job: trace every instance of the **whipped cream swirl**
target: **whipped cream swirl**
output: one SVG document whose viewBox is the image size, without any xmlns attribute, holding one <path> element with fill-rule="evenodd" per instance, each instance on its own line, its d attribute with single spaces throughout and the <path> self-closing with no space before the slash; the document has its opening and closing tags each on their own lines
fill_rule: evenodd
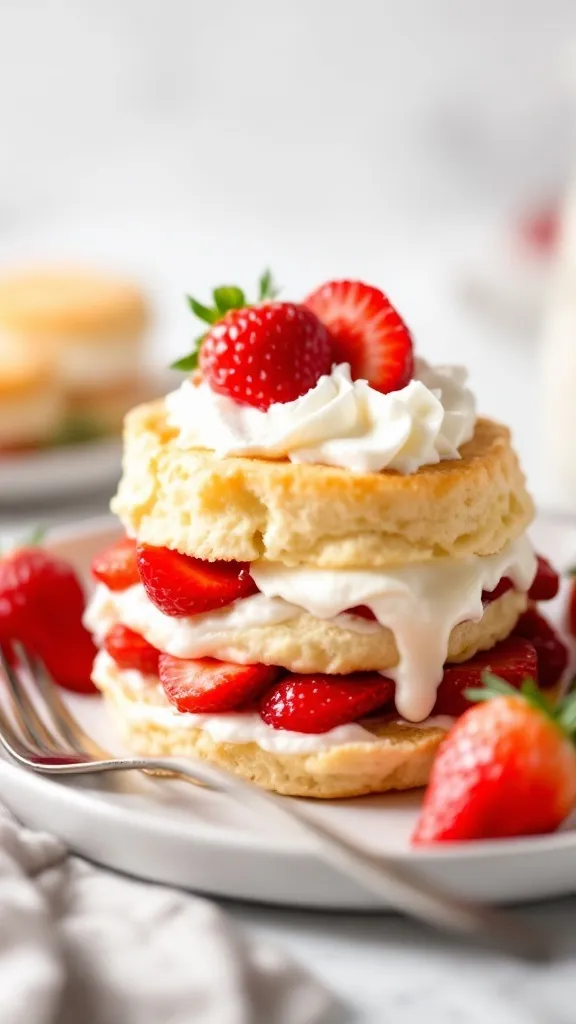
<svg viewBox="0 0 576 1024">
<path fill-rule="evenodd" d="M 287 457 L 293 462 L 332 465 L 358 472 L 375 472 L 391 468 L 405 474 L 413 473 L 422 466 L 459 458 L 459 447 L 473 436 L 476 419 L 475 399 L 466 385 L 465 368 L 453 366 L 432 367 L 422 360 L 416 360 L 415 378 L 402 390 L 385 394 L 374 389 L 364 380 L 352 380 L 348 364 L 335 365 L 330 375 L 322 376 L 311 390 L 293 402 L 273 404 L 265 411 L 241 404 L 228 397 L 213 392 L 205 381 L 195 386 L 189 379 L 166 398 L 169 424 L 178 430 L 178 444 L 182 449 L 211 448 L 220 457 L 235 455 L 277 458 Z"/>
</svg>

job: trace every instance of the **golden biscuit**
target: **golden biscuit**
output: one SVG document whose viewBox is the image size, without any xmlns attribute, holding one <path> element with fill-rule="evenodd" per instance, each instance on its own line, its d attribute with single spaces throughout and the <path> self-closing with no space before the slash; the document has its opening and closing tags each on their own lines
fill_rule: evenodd
<svg viewBox="0 0 576 1024">
<path fill-rule="evenodd" d="M 163 401 L 138 407 L 126 416 L 124 474 L 112 507 L 131 534 L 152 545 L 166 546 L 200 558 L 251 561 L 262 558 L 290 565 L 305 564 L 329 568 L 375 568 L 437 558 L 493 554 L 523 533 L 533 516 L 533 505 L 506 427 L 480 418 L 473 439 L 461 448 L 462 460 L 442 462 L 406 476 L 393 472 L 358 474 L 339 468 L 239 457 L 218 458 L 207 450 L 182 451 L 176 444 L 176 432 L 167 425 Z"/>
<path fill-rule="evenodd" d="M 64 409 L 64 397 L 55 375 L 44 361 L 34 359 L 27 350 L 11 346 L 2 346 L 0 353 L 0 449 L 49 443 L 57 432 Z"/>
<path fill-rule="evenodd" d="M 130 284 L 104 275 L 74 270 L 40 269 L 35 271 L 10 274 L 0 277 L 0 326 L 3 330 L 37 338 L 54 338 L 63 344 L 67 338 L 74 340 L 80 335 L 95 336 L 99 339 L 104 335 L 125 336 L 141 332 L 148 318 L 146 305 L 140 290 Z"/>
<path fill-rule="evenodd" d="M 304 754 L 287 754 L 268 751 L 254 743 L 215 742 L 208 733 L 200 728 L 177 728 L 155 723 L 146 719 L 145 709 L 148 701 L 152 708 L 167 705 L 165 698 L 161 703 L 155 688 L 138 693 L 137 699 L 124 688 L 119 680 L 112 682 L 109 670 L 105 684 L 96 669 L 93 679 L 102 691 L 122 737 L 133 750 L 147 756 L 172 756 L 199 757 L 227 769 L 265 788 L 284 795 L 332 799 L 350 797 L 392 790 L 405 790 L 425 785 L 438 747 L 446 732 L 446 727 L 434 726 L 423 728 L 391 721 L 362 724 L 379 738 L 377 742 L 357 742 Z"/>
</svg>

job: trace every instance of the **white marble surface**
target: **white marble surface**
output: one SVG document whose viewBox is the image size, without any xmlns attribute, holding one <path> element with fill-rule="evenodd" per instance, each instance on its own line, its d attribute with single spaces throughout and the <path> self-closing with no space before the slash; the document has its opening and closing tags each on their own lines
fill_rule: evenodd
<svg viewBox="0 0 576 1024">
<path fill-rule="evenodd" d="M 312 914 L 229 905 L 228 911 L 260 935 L 283 943 L 295 956 L 315 970 L 340 997 L 348 1019 L 359 1024 L 489 1024 L 574 1024 L 576 1000 L 576 939 L 575 935 L 576 899 L 566 900 L 512 911 L 535 928 L 547 928 L 558 938 L 558 956 L 548 965 L 522 964 L 442 936 L 394 915 L 373 916 Z"/>
</svg>

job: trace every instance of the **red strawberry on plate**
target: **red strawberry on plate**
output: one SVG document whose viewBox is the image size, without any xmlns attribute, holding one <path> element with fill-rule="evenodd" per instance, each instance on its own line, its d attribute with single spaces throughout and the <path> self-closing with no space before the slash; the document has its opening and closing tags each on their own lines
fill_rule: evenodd
<svg viewBox="0 0 576 1024">
<path fill-rule="evenodd" d="M 540 686 L 544 688 L 554 686 L 561 678 L 568 664 L 568 649 L 562 640 L 547 620 L 535 608 L 529 608 L 518 621 L 514 630 L 514 636 L 524 638 L 532 644 L 536 651 L 538 662 L 538 681 Z"/>
<path fill-rule="evenodd" d="M 125 535 L 95 556 L 91 565 L 91 573 L 96 580 L 103 583 L 112 591 L 122 591 L 140 582 L 136 559 L 136 541 Z"/>
<path fill-rule="evenodd" d="M 145 674 L 158 675 L 158 663 L 160 652 L 142 636 L 125 626 L 117 623 L 107 633 L 104 639 L 103 647 L 119 666 L 124 669 L 134 669 Z"/>
<path fill-rule="evenodd" d="M 187 617 L 221 608 L 241 598 L 247 597 L 257 592 L 257 588 L 250 575 L 250 563 L 231 561 L 220 561 L 210 562 L 185 555 L 170 549 L 142 544 L 137 547 L 137 561 L 139 576 L 151 601 L 165 614 L 174 617 Z"/>
<path fill-rule="evenodd" d="M 558 594 L 560 582 L 559 574 L 555 571 L 547 560 L 539 555 L 537 559 L 538 564 L 537 573 L 528 594 L 530 600 L 535 602 L 551 600 Z"/>
<path fill-rule="evenodd" d="M 384 293 L 376 288 L 357 281 L 329 281 L 307 297 L 304 303 L 327 327 L 332 338 L 334 362 L 349 362 L 353 379 L 366 379 L 374 389 L 387 393 L 405 388 L 413 376 L 413 347 L 411 335 L 407 327 Z"/>
<path fill-rule="evenodd" d="M 183 660 L 162 653 L 159 660 L 159 672 L 160 680 L 167 697 L 181 712 L 212 713 L 232 711 L 246 706 L 268 686 L 278 675 L 278 668 L 261 665 L 240 665 L 208 658 Z"/>
<path fill-rule="evenodd" d="M 464 693 L 468 688 L 480 686 L 484 671 L 490 671 L 502 678 L 512 686 L 518 689 L 526 678 L 537 678 L 538 666 L 536 651 L 534 647 L 528 640 L 509 638 L 495 645 L 490 651 L 480 652 L 466 662 L 446 665 L 442 681 L 438 689 L 436 703 L 432 714 L 459 716 L 470 707 L 470 702 Z"/>
<path fill-rule="evenodd" d="M 14 549 L 0 559 L 0 636 L 3 643 L 18 641 L 43 660 L 57 683 L 69 689 L 85 692 L 95 692 L 90 676 L 96 649 L 89 634 L 81 622 L 86 602 L 80 583 L 72 566 L 39 547 L 30 546 Z"/>
<path fill-rule="evenodd" d="M 343 676 L 289 674 L 263 696 L 260 706 L 260 714 L 264 721 L 274 728 L 314 734 L 324 733 L 338 726 L 352 723 L 386 705 L 394 698 L 394 683 L 377 673 L 356 673 Z"/>
<path fill-rule="evenodd" d="M 433 766 L 421 813 L 412 838 L 415 846 L 450 841 L 497 838 L 553 832 L 576 806 L 576 749 L 573 742 L 576 717 L 576 699 L 574 694 L 553 711 L 532 681 L 525 682 L 520 694 L 495 677 L 487 676 L 487 689 L 474 694 L 487 702 L 469 709 L 454 725 L 441 745 Z"/>
</svg>

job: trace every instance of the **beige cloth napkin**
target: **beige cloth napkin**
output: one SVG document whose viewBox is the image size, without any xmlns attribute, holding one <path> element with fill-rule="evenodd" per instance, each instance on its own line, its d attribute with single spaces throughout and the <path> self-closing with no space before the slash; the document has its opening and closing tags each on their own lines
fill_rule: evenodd
<svg viewBox="0 0 576 1024">
<path fill-rule="evenodd" d="M 25 829 L 0 807 L 0 1021 L 4 1024 L 260 1024 L 329 1024 L 342 1018 L 333 1000 L 321 984 L 277 950 L 267 947 L 244 933 L 214 904 L 189 894 L 121 877 L 67 855 L 65 848 L 56 838 Z"/>
</svg>

